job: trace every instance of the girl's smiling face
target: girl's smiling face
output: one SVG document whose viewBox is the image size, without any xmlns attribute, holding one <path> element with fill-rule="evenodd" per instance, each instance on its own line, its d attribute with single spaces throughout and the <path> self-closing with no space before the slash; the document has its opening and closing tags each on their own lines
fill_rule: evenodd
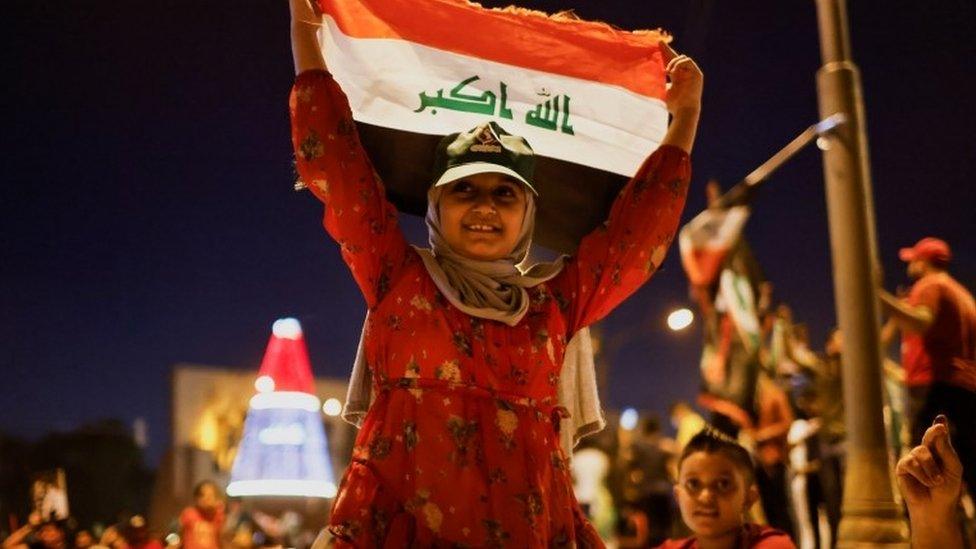
<svg viewBox="0 0 976 549">
<path fill-rule="evenodd" d="M 438 213 L 440 220 L 440 230 L 446 242 L 454 252 L 471 259 L 486 261 L 501 259 L 511 254 L 518 243 L 527 205 L 526 189 L 521 183 L 507 176 L 496 173 L 478 173 L 447 184 L 439 196 Z"/>
<path fill-rule="evenodd" d="M 678 483 L 674 489 L 682 517 L 690 529 L 700 538 L 717 538 L 736 534 L 744 523 L 744 514 L 758 499 L 758 490 L 738 465 L 720 452 L 705 452 L 699 451 L 687 456 L 681 464 Z"/>
</svg>

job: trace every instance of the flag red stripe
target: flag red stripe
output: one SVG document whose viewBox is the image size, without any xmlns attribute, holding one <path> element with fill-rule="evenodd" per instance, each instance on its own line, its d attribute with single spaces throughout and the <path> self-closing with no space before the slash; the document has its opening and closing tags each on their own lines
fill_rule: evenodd
<svg viewBox="0 0 976 549">
<path fill-rule="evenodd" d="M 709 285 L 716 281 L 729 250 L 728 248 L 698 248 L 688 251 L 682 250 L 681 259 L 691 285 Z"/>
<path fill-rule="evenodd" d="M 665 79 L 661 54 L 657 45 L 663 35 L 655 31 L 628 32 L 615 29 L 604 23 L 573 20 L 554 20 L 539 13 L 526 10 L 490 10 L 463 0 L 318 0 L 323 10 L 334 18 L 343 33 L 354 38 L 399 39 L 455 53 L 546 72 L 619 86 L 646 97 L 664 99 Z"/>
</svg>

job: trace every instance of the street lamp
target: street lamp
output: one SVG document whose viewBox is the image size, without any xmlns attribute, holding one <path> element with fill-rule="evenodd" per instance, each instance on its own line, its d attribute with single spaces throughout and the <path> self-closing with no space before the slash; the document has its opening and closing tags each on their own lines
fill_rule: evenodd
<svg viewBox="0 0 976 549">
<path fill-rule="evenodd" d="M 322 409 L 325 414 L 332 417 L 340 415 L 342 408 L 342 403 L 336 398 L 328 398 L 323 404 Z"/>
<path fill-rule="evenodd" d="M 620 418 L 620 427 L 626 431 L 631 431 L 636 428 L 639 418 L 637 410 L 633 408 L 627 408 L 622 411 Z"/>
<path fill-rule="evenodd" d="M 679 331 L 684 329 L 691 325 L 694 319 L 694 314 L 689 308 L 681 308 L 671 312 L 667 318 L 667 326 L 673 331 Z"/>
</svg>

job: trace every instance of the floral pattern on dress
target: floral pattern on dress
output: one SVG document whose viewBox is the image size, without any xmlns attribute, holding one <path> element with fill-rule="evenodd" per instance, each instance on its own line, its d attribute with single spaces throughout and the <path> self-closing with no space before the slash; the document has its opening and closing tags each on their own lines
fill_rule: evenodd
<svg viewBox="0 0 976 549">
<path fill-rule="evenodd" d="M 410 303 L 415 309 L 426 312 L 430 313 L 433 309 L 431 304 L 424 296 L 417 294 L 412 297 Z"/>
<path fill-rule="evenodd" d="M 404 420 L 403 423 L 402 435 L 405 446 L 408 451 L 414 449 L 420 441 L 416 423 L 411 420 Z"/>
<path fill-rule="evenodd" d="M 494 520 L 486 519 L 483 524 L 487 532 L 487 540 L 490 547 L 501 548 L 505 547 L 507 541 L 511 536 L 502 526 L 498 521 Z"/>
<path fill-rule="evenodd" d="M 544 509 L 542 497 L 541 493 L 534 491 L 529 493 L 516 495 L 516 499 L 524 505 L 523 517 L 531 526 L 535 527 L 539 516 L 543 514 Z"/>
<path fill-rule="evenodd" d="M 391 450 L 392 444 L 391 438 L 383 436 L 376 436 L 371 442 L 369 446 L 369 458 L 375 460 L 381 460 L 389 456 Z"/>
<path fill-rule="evenodd" d="M 458 360 L 447 360 L 435 369 L 435 376 L 438 380 L 447 381 L 451 383 L 458 383 L 462 382 L 460 369 Z"/>
<path fill-rule="evenodd" d="M 450 461 L 456 464 L 460 467 L 468 466 L 470 457 L 474 450 L 474 437 L 478 428 L 478 423 L 475 421 L 469 421 L 457 416 L 450 416 L 447 421 L 447 429 L 453 440 L 454 444 L 454 448 L 449 457 Z"/>
</svg>

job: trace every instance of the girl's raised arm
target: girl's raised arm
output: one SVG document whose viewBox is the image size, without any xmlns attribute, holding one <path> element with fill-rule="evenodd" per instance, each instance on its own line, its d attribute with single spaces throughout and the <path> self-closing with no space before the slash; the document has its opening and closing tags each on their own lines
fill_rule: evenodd
<svg viewBox="0 0 976 549">
<path fill-rule="evenodd" d="M 311 0 L 289 0 L 291 19 L 291 35 L 292 49 L 296 75 L 309 70 L 327 70 L 317 33 L 318 29 L 321 25 L 322 16 L 312 4 Z"/>
</svg>

